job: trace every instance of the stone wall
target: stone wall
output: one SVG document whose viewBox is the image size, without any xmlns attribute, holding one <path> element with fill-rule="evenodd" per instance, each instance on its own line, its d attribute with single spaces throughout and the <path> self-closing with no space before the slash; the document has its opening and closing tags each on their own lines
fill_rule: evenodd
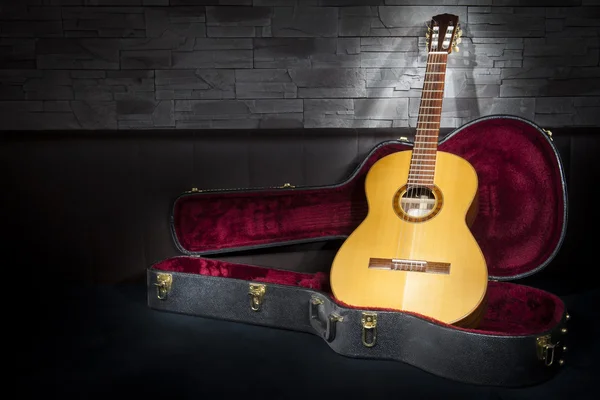
<svg viewBox="0 0 600 400">
<path fill-rule="evenodd" d="M 0 113 L 2 129 L 64 129 L 362 127 L 414 126 L 423 80 L 425 56 L 425 24 L 434 14 L 447 12 L 459 15 L 464 34 L 459 53 L 450 54 L 442 126 L 455 127 L 479 116 L 502 113 L 523 116 L 549 128 L 571 125 L 600 125 L 600 0 L 569 0 L 540 2 L 532 0 L 81 0 L 3 0 L 0 12 Z"/>
</svg>

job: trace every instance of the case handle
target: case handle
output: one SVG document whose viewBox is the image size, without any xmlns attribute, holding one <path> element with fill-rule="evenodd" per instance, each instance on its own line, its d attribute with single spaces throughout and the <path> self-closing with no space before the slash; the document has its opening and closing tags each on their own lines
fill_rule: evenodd
<svg viewBox="0 0 600 400">
<path fill-rule="evenodd" d="M 337 322 L 342 322 L 344 318 L 335 313 L 330 313 L 324 321 L 320 318 L 319 310 L 323 308 L 324 303 L 323 300 L 316 296 L 312 296 L 309 305 L 309 317 L 311 326 L 318 332 L 320 336 L 328 342 L 332 342 L 335 338 L 336 334 L 336 328 Z"/>
</svg>

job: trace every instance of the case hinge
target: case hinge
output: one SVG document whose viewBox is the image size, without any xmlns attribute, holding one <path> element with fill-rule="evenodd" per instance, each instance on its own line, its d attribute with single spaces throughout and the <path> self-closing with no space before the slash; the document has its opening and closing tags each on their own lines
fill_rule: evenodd
<svg viewBox="0 0 600 400">
<path fill-rule="evenodd" d="M 553 141 L 553 139 L 552 132 L 550 130 L 542 128 L 543 131 L 548 135 L 550 140 Z"/>
<path fill-rule="evenodd" d="M 156 278 L 157 282 L 153 284 L 157 287 L 157 297 L 161 300 L 165 300 L 172 287 L 172 275 L 167 273 L 157 273 Z"/>
<path fill-rule="evenodd" d="M 361 321 L 362 327 L 362 342 L 364 346 L 368 347 L 372 347 L 376 344 L 377 332 L 377 314 L 373 312 L 363 312 Z"/>
<path fill-rule="evenodd" d="M 538 360 L 544 361 L 546 366 L 550 366 L 554 363 L 555 351 L 555 347 L 559 345 L 560 342 L 552 343 L 551 335 L 549 334 L 536 338 L 537 354 Z"/>
<path fill-rule="evenodd" d="M 249 286 L 250 304 L 252 311 L 260 311 L 263 301 L 264 295 L 266 291 L 266 287 L 264 284 L 250 283 Z"/>
</svg>

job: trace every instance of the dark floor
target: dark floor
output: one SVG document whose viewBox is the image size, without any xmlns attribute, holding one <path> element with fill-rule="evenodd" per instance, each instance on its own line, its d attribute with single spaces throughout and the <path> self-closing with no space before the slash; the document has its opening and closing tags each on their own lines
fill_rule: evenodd
<svg viewBox="0 0 600 400">
<path fill-rule="evenodd" d="M 32 337 L 21 336 L 25 352 L 18 358 L 25 372 L 20 376 L 20 392 L 59 398 L 189 398 L 200 399 L 210 395 L 220 398 L 231 395 L 241 398 L 306 399 L 359 398 L 400 398 L 553 399 L 592 399 L 595 379 L 600 371 L 598 367 L 600 326 L 597 307 L 600 302 L 600 290 L 586 290 L 563 297 L 571 315 L 568 352 L 565 364 L 554 379 L 536 386 L 518 389 L 496 388 L 468 385 L 437 377 L 413 367 L 396 362 L 353 359 L 341 356 L 332 351 L 321 338 L 308 334 L 154 311 L 146 307 L 145 288 L 143 283 L 63 289 L 53 293 L 51 284 L 45 293 L 39 292 L 42 306 L 39 320 L 35 314 L 20 315 L 29 323 L 35 319 Z"/>
</svg>

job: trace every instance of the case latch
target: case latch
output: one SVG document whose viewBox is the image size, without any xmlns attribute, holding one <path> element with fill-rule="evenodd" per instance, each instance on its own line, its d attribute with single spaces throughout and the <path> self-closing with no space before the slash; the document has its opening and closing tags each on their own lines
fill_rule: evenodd
<svg viewBox="0 0 600 400">
<path fill-rule="evenodd" d="M 157 282 L 153 284 L 157 287 L 157 297 L 161 300 L 165 300 L 172 287 L 172 275 L 167 273 L 157 273 L 156 278 Z"/>
<path fill-rule="evenodd" d="M 263 302 L 263 298 L 266 291 L 266 287 L 264 284 L 250 283 L 249 287 L 250 303 L 251 309 L 254 311 L 259 311 L 261 308 Z"/>
<path fill-rule="evenodd" d="M 553 136 L 551 131 L 547 129 L 542 128 L 542 129 L 548 136 L 551 141 L 553 141 Z"/>
<path fill-rule="evenodd" d="M 536 338 L 537 354 L 537 358 L 544 362 L 546 366 L 550 366 L 554 363 L 555 351 L 555 347 L 559 345 L 560 342 L 552 343 L 551 336 L 550 334 Z"/>
<path fill-rule="evenodd" d="M 377 332 L 377 314 L 373 312 L 363 312 L 361 321 L 362 327 L 362 342 L 364 346 L 368 347 L 372 347 L 376 344 Z"/>
</svg>

